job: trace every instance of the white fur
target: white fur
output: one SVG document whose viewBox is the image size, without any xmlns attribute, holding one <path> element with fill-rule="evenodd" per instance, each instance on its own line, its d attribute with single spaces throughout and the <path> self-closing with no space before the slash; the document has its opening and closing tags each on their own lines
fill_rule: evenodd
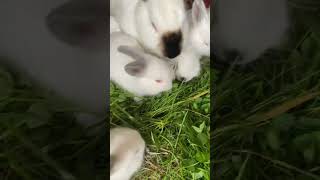
<svg viewBox="0 0 320 180">
<path fill-rule="evenodd" d="M 138 131 L 128 128 L 114 128 L 110 130 L 110 157 L 114 158 L 111 166 L 110 173 L 110 180 L 129 180 L 133 175 L 136 172 L 140 169 L 142 165 L 144 160 L 145 148 L 145 142 L 141 136 Z"/>
<path fill-rule="evenodd" d="M 145 1 L 141 0 L 111 0 L 110 3 L 111 7 L 110 10 L 110 14 L 115 17 L 120 26 L 123 31 L 131 35 L 137 39 L 145 49 L 147 49 L 153 53 L 155 53 L 160 56 L 166 56 L 163 51 L 164 45 L 162 41 L 162 37 L 167 33 L 181 30 L 185 16 L 184 0 L 149 0 Z M 152 21 L 157 29 L 157 32 L 152 25 Z"/>
<path fill-rule="evenodd" d="M 110 74 L 111 80 L 116 83 L 124 89 L 132 93 L 137 96 L 153 96 L 158 94 L 164 91 L 169 91 L 172 87 L 172 82 L 174 78 L 174 73 L 172 69 L 169 64 L 162 59 L 150 54 L 145 53 L 138 43 L 134 38 L 127 34 L 120 32 L 113 32 L 110 37 Z M 143 70 L 145 71 L 143 77 L 138 77 L 130 75 L 126 72 L 124 67 L 131 62 L 134 62 L 135 60 L 125 54 L 118 51 L 118 47 L 123 45 L 132 47 L 140 51 L 140 55 L 146 59 L 146 68 Z M 157 83 L 156 80 L 161 80 L 163 83 Z"/>
<path fill-rule="evenodd" d="M 195 0 L 192 5 L 192 9 L 188 11 L 187 17 L 184 23 L 183 29 L 184 37 L 187 37 L 184 42 L 182 53 L 176 58 L 177 66 L 176 75 L 179 79 L 183 78 L 185 81 L 189 81 L 200 74 L 201 67 L 200 66 L 200 58 L 203 56 L 210 56 L 210 9 L 206 9 L 203 0 Z"/>
<path fill-rule="evenodd" d="M 195 0 L 192 8 L 189 12 L 188 10 L 188 16 L 187 20 L 190 22 L 188 23 L 191 27 L 190 33 L 188 38 L 190 39 L 189 45 L 191 45 L 198 54 L 202 56 L 210 56 L 210 8 L 206 9 L 203 0 Z M 200 11 L 201 17 L 198 21 L 194 18 L 195 14 L 191 12 L 194 11 L 196 4 L 194 3 L 198 3 L 198 7 Z"/>
<path fill-rule="evenodd" d="M 235 63 L 244 64 L 253 61 L 268 49 L 278 45 L 287 29 L 289 24 L 288 15 L 287 0 L 244 0 L 240 1 L 236 0 L 224 0 L 220 1 L 216 1 L 214 11 L 216 18 L 213 27 L 212 32 L 214 47 L 214 51 L 219 57 L 223 57 L 226 50 L 237 50 L 243 58 L 243 60 Z"/>
<path fill-rule="evenodd" d="M 48 29 L 46 25 L 45 18 L 51 10 L 68 1 L 66 0 L 33 0 L 29 1 L 11 0 L 5 0 L 1 2 L 0 11 L 0 22 L 5 24 L 1 29 L 0 27 L 0 56 L 5 56 L 11 59 L 4 62 L 5 58 L 1 58 L 1 63 L 7 63 L 15 67 L 15 69 L 26 74 L 32 79 L 47 89 L 90 111 L 102 113 L 106 111 L 107 93 L 105 90 L 108 85 L 107 80 L 107 67 L 106 54 L 105 50 L 90 51 L 70 46 L 57 39 Z"/>
<path fill-rule="evenodd" d="M 182 80 L 186 82 L 191 80 L 199 75 L 201 70 L 201 65 L 200 60 L 201 56 L 200 56 L 192 50 L 195 50 L 191 48 L 190 47 L 189 52 L 187 48 L 186 50 L 182 52 L 176 60 L 177 65 L 176 74 L 177 79 Z"/>
<path fill-rule="evenodd" d="M 121 31 L 118 23 L 113 16 L 110 16 L 110 35 L 112 32 L 116 32 Z"/>
</svg>

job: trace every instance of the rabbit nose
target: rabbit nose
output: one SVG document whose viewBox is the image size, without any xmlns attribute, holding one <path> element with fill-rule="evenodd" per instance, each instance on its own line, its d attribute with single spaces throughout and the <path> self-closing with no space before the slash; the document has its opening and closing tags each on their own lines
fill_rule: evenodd
<svg viewBox="0 0 320 180">
<path fill-rule="evenodd" d="M 182 35 L 181 31 L 176 31 L 178 32 L 174 32 L 166 33 L 162 38 L 162 42 L 164 47 L 163 48 L 163 52 L 165 56 L 171 59 L 176 57 L 181 53 L 181 49 Z"/>
</svg>

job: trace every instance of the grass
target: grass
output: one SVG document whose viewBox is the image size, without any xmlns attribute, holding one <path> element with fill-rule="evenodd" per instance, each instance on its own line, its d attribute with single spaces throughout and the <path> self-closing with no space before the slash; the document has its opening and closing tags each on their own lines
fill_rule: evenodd
<svg viewBox="0 0 320 180">
<path fill-rule="evenodd" d="M 88 137 L 87 133 L 91 131 L 82 127 L 77 124 L 74 117 L 75 108 L 61 101 L 58 101 L 47 98 L 44 94 L 40 94 L 29 82 L 23 81 L 13 73 L 2 67 L 0 70 L 0 180 L 19 180 L 23 179 L 27 180 L 42 179 L 58 180 L 91 179 L 106 179 L 106 150 L 105 141 L 106 137 L 105 130 L 97 132 L 92 136 Z"/>
<path fill-rule="evenodd" d="M 210 155 L 209 133 L 210 129 L 210 76 L 209 65 L 206 64 L 202 74 L 196 79 L 187 83 L 175 82 L 173 89 L 169 92 L 164 93 L 158 97 L 150 97 L 146 98 L 140 103 L 134 102 L 132 96 L 112 84 L 111 89 L 111 101 L 110 105 L 111 115 L 111 126 L 119 125 L 138 129 L 146 141 L 149 151 L 146 156 L 146 161 L 142 170 L 134 179 L 209 179 Z"/>
<path fill-rule="evenodd" d="M 77 109 L 55 98 L 50 98 L 45 94 L 40 94 L 38 88 L 29 82 L 23 80 L 14 73 L 5 68 L 1 68 L 0 73 L 0 180 L 41 179 L 78 180 L 97 179 L 106 179 L 107 175 L 106 171 L 107 161 L 105 128 L 91 136 L 86 136 L 91 129 L 85 129 L 77 124 L 74 115 Z M 147 98 L 140 104 L 135 103 L 127 93 L 111 85 L 111 125 L 115 124 L 138 128 L 148 143 L 149 152 L 146 157 L 146 162 L 142 171 L 137 175 L 136 179 L 157 179 L 161 178 L 166 179 L 209 179 L 209 161 L 210 157 L 209 138 L 210 87 L 209 80 L 209 64 L 200 77 L 192 82 L 185 84 L 176 82 L 172 91 L 159 97 Z"/>
<path fill-rule="evenodd" d="M 303 180 L 320 179 L 320 80 L 320 26 L 319 15 L 320 5 L 318 1 L 290 1 L 293 14 L 293 26 L 289 36 L 289 42 L 278 49 L 268 52 L 256 63 L 246 67 L 245 72 L 243 68 L 231 67 L 225 71 L 215 71 L 214 91 L 212 93 L 213 122 L 211 136 L 212 147 L 211 145 L 212 175 L 212 179 L 263 180 Z"/>
</svg>

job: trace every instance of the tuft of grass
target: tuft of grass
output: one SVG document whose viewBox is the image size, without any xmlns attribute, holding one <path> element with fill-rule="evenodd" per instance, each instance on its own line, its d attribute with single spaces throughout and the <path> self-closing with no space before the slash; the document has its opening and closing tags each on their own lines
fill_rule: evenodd
<svg viewBox="0 0 320 180">
<path fill-rule="evenodd" d="M 197 78 L 188 83 L 175 82 L 171 91 L 163 93 L 157 97 L 150 97 L 144 98 L 140 103 L 134 102 L 133 97 L 113 84 L 111 84 L 110 92 L 111 102 L 110 100 L 111 126 L 124 126 L 138 129 L 146 141 L 149 151 L 146 156 L 146 161 L 142 170 L 135 177 L 135 179 L 209 179 L 210 155 L 210 145 L 209 141 L 210 123 L 210 76 L 209 65 L 205 63 L 203 73 Z"/>
</svg>

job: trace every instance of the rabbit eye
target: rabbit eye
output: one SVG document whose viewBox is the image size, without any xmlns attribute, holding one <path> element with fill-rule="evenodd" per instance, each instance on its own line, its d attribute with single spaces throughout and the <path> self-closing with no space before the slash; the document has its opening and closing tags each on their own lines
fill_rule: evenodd
<svg viewBox="0 0 320 180">
<path fill-rule="evenodd" d="M 153 28 L 154 28 L 155 31 L 158 31 L 157 28 L 153 22 L 151 23 Z"/>
<path fill-rule="evenodd" d="M 160 80 L 155 80 L 156 83 L 162 83 L 164 81 Z"/>
<path fill-rule="evenodd" d="M 208 43 L 206 42 L 204 42 L 205 46 L 208 46 Z"/>
</svg>

